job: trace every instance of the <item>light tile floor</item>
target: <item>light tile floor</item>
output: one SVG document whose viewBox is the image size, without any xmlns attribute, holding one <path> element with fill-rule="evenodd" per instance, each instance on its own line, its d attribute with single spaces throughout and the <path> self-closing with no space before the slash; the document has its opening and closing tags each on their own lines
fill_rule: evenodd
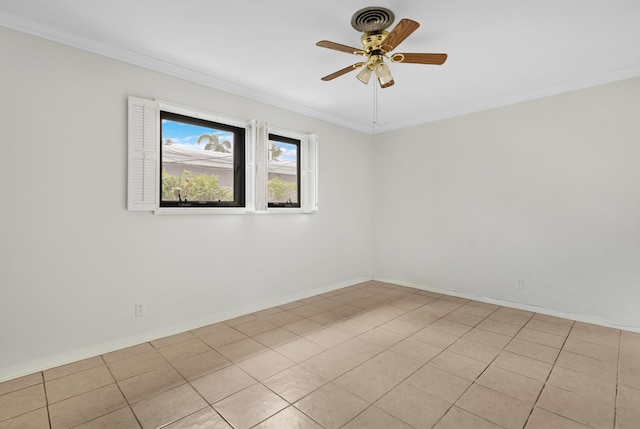
<svg viewBox="0 0 640 429">
<path fill-rule="evenodd" d="M 371 281 L 38 373 L 0 384 L 0 428 L 93 428 L 188 428 L 331 429 L 335 428 L 538 429 L 619 429 L 640 428 L 640 334 L 632 333 L 394 285 Z"/>
</svg>

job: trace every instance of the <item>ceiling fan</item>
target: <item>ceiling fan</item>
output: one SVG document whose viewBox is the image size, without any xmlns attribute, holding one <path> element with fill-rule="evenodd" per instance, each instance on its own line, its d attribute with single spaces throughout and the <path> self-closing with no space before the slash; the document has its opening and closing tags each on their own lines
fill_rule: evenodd
<svg viewBox="0 0 640 429">
<path fill-rule="evenodd" d="M 325 40 L 317 42 L 316 46 L 367 57 L 365 61 L 356 63 L 321 78 L 324 81 L 330 81 L 351 71 L 362 68 L 357 77 L 363 84 L 368 84 L 371 75 L 375 74 L 382 89 L 393 85 L 394 81 L 388 65 L 384 62 L 385 58 L 395 63 L 407 63 L 441 65 L 447 60 L 447 54 L 439 53 L 397 53 L 390 55 L 393 50 L 419 27 L 419 23 L 409 19 L 403 19 L 389 32 L 385 31 L 394 21 L 394 14 L 388 9 L 381 7 L 369 7 L 358 10 L 352 17 L 351 24 L 354 29 L 364 33 L 361 38 L 362 48 L 356 48 Z"/>
</svg>

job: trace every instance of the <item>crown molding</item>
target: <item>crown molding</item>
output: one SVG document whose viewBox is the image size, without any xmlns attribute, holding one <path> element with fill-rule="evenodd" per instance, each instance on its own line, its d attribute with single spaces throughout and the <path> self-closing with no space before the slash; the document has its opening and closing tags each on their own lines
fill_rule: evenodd
<svg viewBox="0 0 640 429">
<path fill-rule="evenodd" d="M 338 117 L 280 97 L 269 94 L 257 89 L 239 85 L 224 79 L 131 50 L 122 48 L 70 33 L 10 14 L 0 12 L 0 25 L 5 27 L 120 61 L 226 92 L 258 102 L 280 108 L 368 134 L 374 135 L 491 109 L 596 86 L 640 76 L 640 66 L 633 67 L 590 77 L 570 83 L 522 93 L 513 96 L 465 106 L 416 119 L 398 122 L 391 124 L 379 124 L 376 128 L 358 123 L 350 122 Z"/>
<path fill-rule="evenodd" d="M 566 84 L 544 88 L 539 90 L 526 92 L 505 98 L 492 100 L 482 103 L 465 106 L 435 115 L 428 116 L 415 120 L 399 122 L 389 126 L 379 126 L 373 134 L 378 134 L 395 130 L 421 125 L 455 117 L 462 116 L 483 111 L 561 94 L 633 78 L 640 77 L 640 66 L 636 66 L 604 74 L 593 76 Z"/>
<path fill-rule="evenodd" d="M 158 72 L 243 97 L 252 100 L 321 120 L 368 134 L 372 134 L 372 129 L 367 126 L 347 121 L 337 117 L 277 96 L 273 96 L 255 88 L 242 86 L 210 74 L 205 73 L 150 56 L 142 53 L 108 44 L 67 32 L 13 15 L 0 12 L 0 25 L 18 31 L 99 55 Z"/>
</svg>

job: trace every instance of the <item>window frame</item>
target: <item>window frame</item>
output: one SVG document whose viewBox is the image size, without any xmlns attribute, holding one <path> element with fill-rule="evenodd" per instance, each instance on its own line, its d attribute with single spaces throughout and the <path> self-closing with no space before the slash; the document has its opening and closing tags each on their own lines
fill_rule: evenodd
<svg viewBox="0 0 640 429">
<path fill-rule="evenodd" d="M 255 145 L 255 198 L 254 205 L 256 213 L 315 213 L 318 209 L 318 146 L 319 138 L 317 134 L 310 134 L 272 126 L 265 121 L 254 121 L 254 127 L 255 133 L 253 138 Z M 299 177 L 300 183 L 300 207 L 269 207 L 267 202 L 268 196 L 268 156 L 269 134 L 273 134 L 301 141 L 299 159 L 300 173 Z"/>
<path fill-rule="evenodd" d="M 127 210 L 149 212 L 161 215 L 190 214 L 222 214 L 315 213 L 318 209 L 318 151 L 319 135 L 309 134 L 271 127 L 264 121 L 239 119 L 208 112 L 195 108 L 161 100 L 127 96 L 127 189 L 126 206 Z M 211 207 L 190 206 L 174 207 L 160 206 L 161 188 L 160 180 L 162 172 L 160 157 L 162 141 L 160 111 L 168 112 L 239 128 L 245 130 L 244 149 L 244 164 L 242 162 L 244 185 L 238 188 L 244 192 L 244 206 L 215 206 Z M 269 133 L 282 137 L 287 137 L 301 141 L 298 157 L 299 195 L 300 207 L 267 207 L 268 155 Z"/>
<path fill-rule="evenodd" d="M 297 201 L 294 203 L 289 203 L 269 202 L 268 195 L 267 191 L 267 208 L 292 208 L 299 209 L 302 207 L 301 202 L 302 193 L 301 192 L 301 159 L 302 143 L 301 139 L 282 135 L 274 132 L 268 132 L 268 142 L 275 141 L 287 144 L 292 144 L 297 147 L 296 154 L 296 181 Z M 267 164 L 267 177 L 269 173 Z"/>
<path fill-rule="evenodd" d="M 183 111 L 179 113 L 167 105 L 160 105 L 159 114 L 159 134 L 158 139 L 160 160 L 159 164 L 158 209 L 189 208 L 246 208 L 246 157 L 245 150 L 247 139 L 246 125 L 239 126 L 216 120 L 201 113 L 187 114 Z M 192 125 L 197 125 L 218 130 L 234 132 L 233 153 L 233 201 L 168 201 L 162 199 L 163 143 L 163 135 L 162 128 L 164 119 L 171 120 Z"/>
</svg>

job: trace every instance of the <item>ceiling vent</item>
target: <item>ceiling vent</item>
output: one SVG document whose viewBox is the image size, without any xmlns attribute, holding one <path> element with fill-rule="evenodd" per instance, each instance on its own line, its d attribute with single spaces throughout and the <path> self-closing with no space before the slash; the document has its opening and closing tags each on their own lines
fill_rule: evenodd
<svg viewBox="0 0 640 429">
<path fill-rule="evenodd" d="M 352 17 L 351 24 L 355 30 L 363 32 L 374 32 L 381 31 L 389 27 L 394 21 L 394 13 L 384 7 L 367 7 L 357 11 Z"/>
</svg>

